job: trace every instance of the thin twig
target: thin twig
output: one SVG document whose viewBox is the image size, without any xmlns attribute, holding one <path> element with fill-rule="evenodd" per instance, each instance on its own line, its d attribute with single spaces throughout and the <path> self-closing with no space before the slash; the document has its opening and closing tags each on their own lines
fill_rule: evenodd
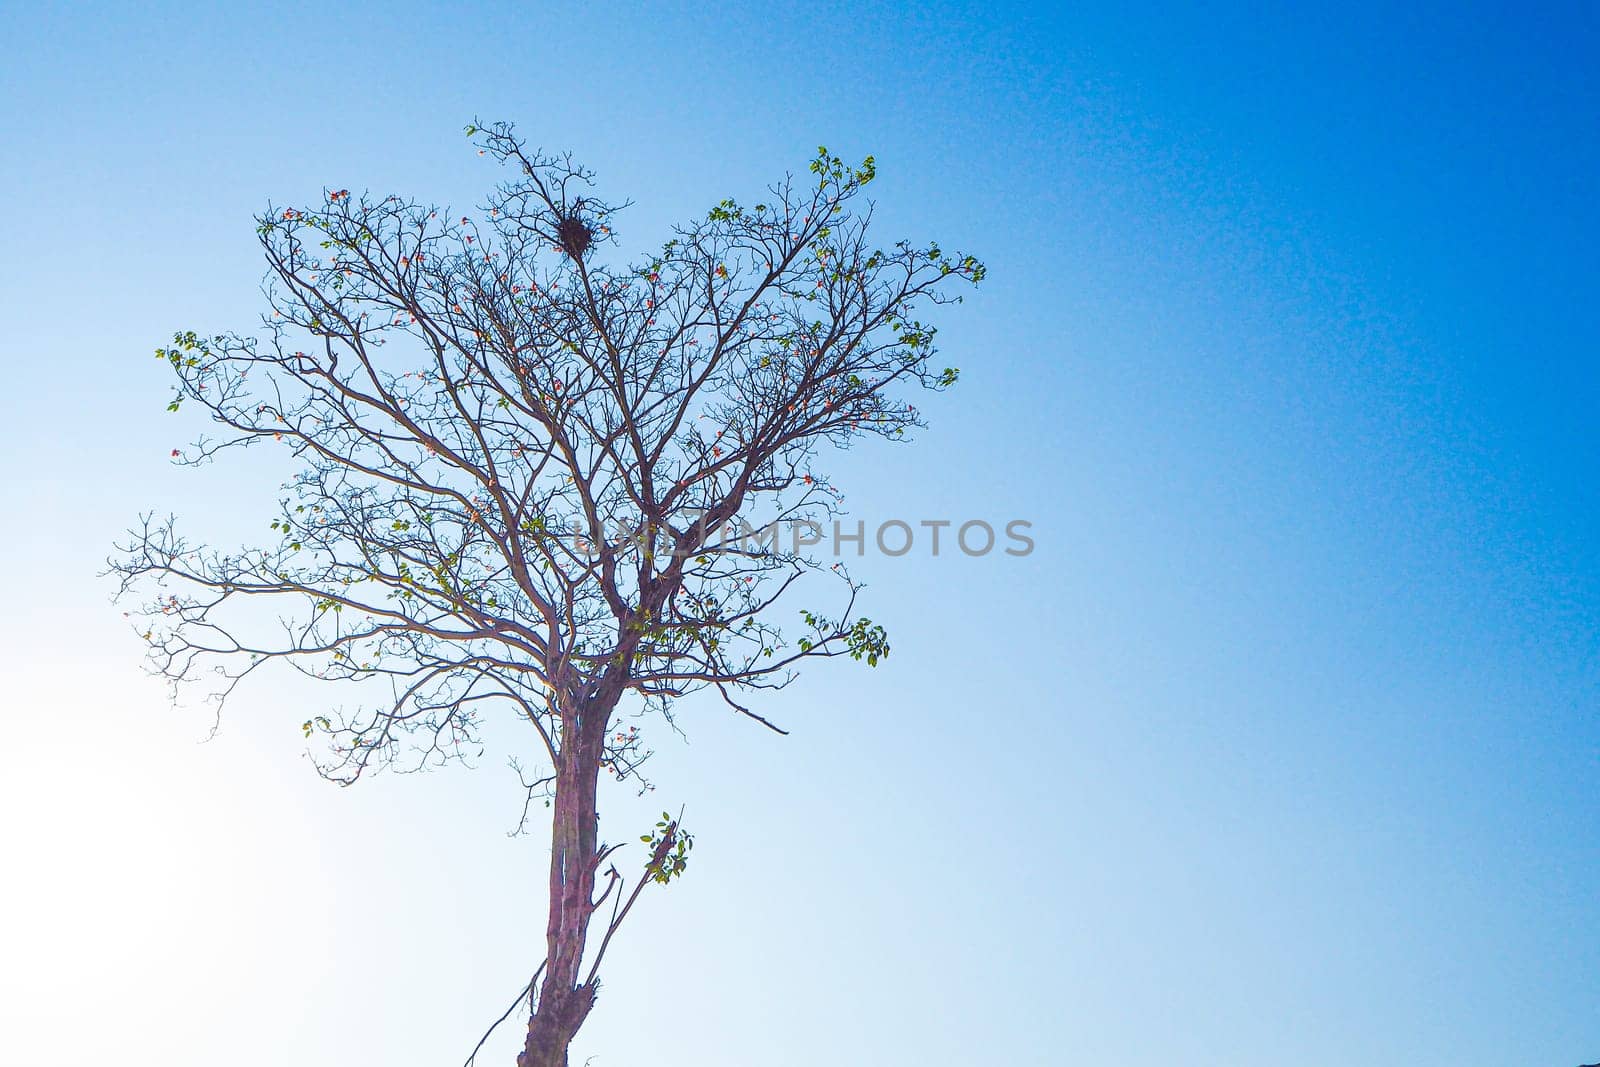
<svg viewBox="0 0 1600 1067">
<path fill-rule="evenodd" d="M 479 1040 L 473 1050 L 464 1063 L 463 1067 L 473 1067 L 476 1057 L 495 1030 L 509 1018 L 519 1005 L 531 996 L 533 988 L 545 966 L 543 961 L 530 980 L 519 993 L 516 998 L 500 1017 L 489 1027 Z"/>
</svg>

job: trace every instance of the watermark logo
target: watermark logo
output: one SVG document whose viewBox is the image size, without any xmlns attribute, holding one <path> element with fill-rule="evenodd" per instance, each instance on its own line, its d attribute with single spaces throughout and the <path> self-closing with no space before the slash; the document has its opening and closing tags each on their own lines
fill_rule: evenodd
<svg viewBox="0 0 1600 1067">
<path fill-rule="evenodd" d="M 744 521 L 722 530 L 745 551 L 775 550 L 783 543 L 795 555 L 809 549 L 828 551 L 837 558 L 852 552 L 857 557 L 866 555 L 869 546 L 884 556 L 899 557 L 916 552 L 934 557 L 958 551 L 966 556 L 979 557 L 998 551 L 1010 556 L 1028 556 L 1033 550 L 1032 523 L 1026 520 L 1012 520 L 1003 524 L 1003 536 L 990 521 L 976 519 L 958 523 L 944 519 L 907 520 L 890 518 L 869 531 L 866 520 L 856 520 L 853 525 L 834 519 L 829 530 L 816 520 L 796 519 L 754 527 Z"/>
<path fill-rule="evenodd" d="M 814 518 L 775 520 L 759 526 L 739 518 L 709 529 L 697 548 L 677 550 L 665 530 L 652 537 L 649 526 L 619 527 L 606 538 L 608 545 L 633 541 L 652 544 L 656 554 L 692 556 L 719 550 L 754 556 L 827 554 L 837 558 L 866 556 L 870 551 L 896 558 L 910 555 L 983 557 L 994 554 L 1016 557 L 1028 557 L 1035 549 L 1031 520 L 1014 519 L 997 524 L 979 518 L 958 522 L 947 519 L 888 519 L 871 528 L 865 520 L 833 520 L 826 526 Z M 595 542 L 583 534 L 572 534 L 572 543 L 579 553 L 592 554 Z"/>
</svg>

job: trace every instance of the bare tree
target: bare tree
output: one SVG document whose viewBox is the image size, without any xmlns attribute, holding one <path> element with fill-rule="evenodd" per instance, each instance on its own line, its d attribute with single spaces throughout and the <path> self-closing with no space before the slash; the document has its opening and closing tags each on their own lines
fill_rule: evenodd
<svg viewBox="0 0 1600 1067">
<path fill-rule="evenodd" d="M 531 151 L 502 124 L 467 129 L 483 151 L 516 172 L 475 215 L 333 189 L 313 208 L 272 208 L 258 220 L 271 312 L 258 335 L 182 333 L 158 352 L 178 376 L 171 410 L 198 404 L 221 430 L 173 458 L 200 465 L 233 448 L 286 448 L 295 464 L 266 546 L 224 551 L 188 543 L 169 520 L 144 519 L 112 563 L 124 587 L 155 596 L 138 613 L 155 669 L 175 683 L 208 680 L 219 708 L 242 680 L 275 661 L 365 693 L 360 710 L 313 717 L 303 730 L 320 738 L 319 772 L 344 785 L 385 764 L 425 767 L 476 753 L 486 715 L 499 706 L 530 726 L 542 770 L 524 776 L 528 804 L 543 799 L 553 811 L 546 956 L 535 983 L 521 1067 L 566 1064 L 568 1046 L 593 1007 L 604 952 L 643 887 L 682 873 L 691 839 L 670 815 L 643 837 L 650 851 L 630 893 L 597 834 L 597 784 L 603 774 L 638 784 L 646 751 L 637 726 L 617 727 L 619 707 L 671 717 L 677 699 L 707 689 L 753 722 L 779 729 L 757 709 L 760 693 L 787 685 L 802 659 L 846 655 L 873 665 L 890 651 L 884 630 L 856 613 L 857 582 L 809 548 L 840 506 L 827 478 L 812 466 L 822 449 L 869 435 L 898 440 L 921 422 L 903 386 L 948 387 L 957 372 L 932 368 L 934 329 L 913 317 L 920 304 L 950 301 L 949 284 L 982 279 L 978 260 L 904 242 L 883 250 L 868 244 L 870 157 L 858 168 L 821 149 L 804 177 L 788 177 L 751 208 L 726 199 L 645 259 L 613 263 L 615 206 L 593 195 L 591 174 L 570 160 Z M 799 611 L 799 632 L 783 633 L 772 608 L 810 571 L 838 579 L 839 606 L 826 614 Z M 248 605 L 265 600 L 285 609 L 269 618 Z"/>
</svg>

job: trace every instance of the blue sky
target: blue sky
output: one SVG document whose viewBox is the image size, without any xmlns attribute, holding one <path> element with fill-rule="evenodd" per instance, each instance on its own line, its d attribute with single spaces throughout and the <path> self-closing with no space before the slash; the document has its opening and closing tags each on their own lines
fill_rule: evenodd
<svg viewBox="0 0 1600 1067">
<path fill-rule="evenodd" d="M 499 176 L 460 136 L 472 118 L 513 120 L 537 144 L 574 151 L 631 210 L 618 227 L 625 246 L 659 245 L 669 224 L 803 166 L 817 145 L 879 160 L 879 229 L 982 254 L 990 281 L 942 322 L 944 350 L 964 381 L 926 404 L 932 427 L 911 447 L 856 450 L 836 465 L 855 518 L 1032 520 L 1038 548 L 1029 558 L 868 557 L 858 569 L 895 652 L 875 673 L 824 664 L 773 707 L 795 735 L 777 739 L 705 706 L 684 711 L 687 743 L 660 734 L 659 798 L 686 805 L 699 840 L 688 879 L 651 899 L 608 957 L 607 983 L 574 1062 L 683 1064 L 1406 1065 L 1576 1064 L 1600 1059 L 1600 374 L 1596 370 L 1598 17 L 1593 6 L 1351 5 L 1288 9 L 806 4 L 746 6 L 263 5 L 248 14 L 198 6 L 11 6 L 0 13 L 0 194 L 2 449 L 11 549 L 4 838 L 7 867 L 0 1030 L 18 1062 L 208 1064 L 458 1062 L 542 956 L 541 838 L 508 839 L 517 783 L 502 765 L 332 789 L 311 774 L 297 727 L 323 696 L 284 680 L 248 692 L 208 746 L 204 710 L 169 710 L 97 574 L 113 540 L 140 510 L 177 511 L 196 533 L 232 540 L 277 494 L 262 470 L 174 471 L 165 458 L 200 428 L 164 411 L 168 383 L 149 353 L 174 330 L 244 328 L 260 310 L 252 212 L 336 185 L 473 205 Z M 645 812 L 618 795 L 606 815 L 625 826 Z"/>
</svg>

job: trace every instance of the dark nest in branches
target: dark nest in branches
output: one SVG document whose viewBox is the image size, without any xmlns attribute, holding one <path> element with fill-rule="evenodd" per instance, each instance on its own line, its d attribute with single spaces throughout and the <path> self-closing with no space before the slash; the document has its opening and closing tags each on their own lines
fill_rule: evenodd
<svg viewBox="0 0 1600 1067">
<path fill-rule="evenodd" d="M 580 259 L 593 243 L 593 228 L 575 213 L 563 217 L 557 225 L 557 235 L 562 249 L 574 260 Z"/>
</svg>

